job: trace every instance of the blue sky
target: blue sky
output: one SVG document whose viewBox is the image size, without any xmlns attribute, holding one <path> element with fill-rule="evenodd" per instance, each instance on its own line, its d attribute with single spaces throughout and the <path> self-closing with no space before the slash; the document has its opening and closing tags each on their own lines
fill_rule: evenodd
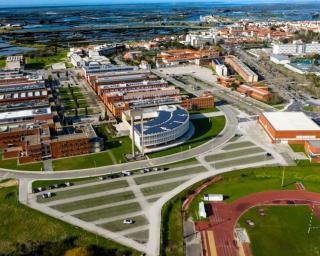
<svg viewBox="0 0 320 256">
<path fill-rule="evenodd" d="M 152 3 L 157 2 L 155 3 L 162 2 L 191 2 L 190 0 L 31 0 L 25 1 L 27 0 L 14 0 L 10 1 L 6 0 L 0 0 L 0 7 L 6 7 L 13 6 L 17 7 L 30 6 L 34 6 L 57 5 L 84 5 L 97 4 L 120 3 Z M 239 3 L 244 2 L 244 3 L 253 2 L 261 3 L 282 2 L 293 2 L 292 0 L 219 0 L 215 0 L 212 2 L 231 2 L 235 3 L 235 2 Z M 294 0 L 294 2 L 318 2 L 319 0 Z M 197 0 L 192 2 L 211 2 L 210 0 Z"/>
</svg>

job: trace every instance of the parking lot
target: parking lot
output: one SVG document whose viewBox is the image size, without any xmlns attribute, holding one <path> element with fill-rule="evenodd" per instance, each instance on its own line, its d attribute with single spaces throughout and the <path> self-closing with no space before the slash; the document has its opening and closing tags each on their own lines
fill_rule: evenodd
<svg viewBox="0 0 320 256">
<path fill-rule="evenodd" d="M 40 188 L 34 188 L 35 192 L 29 198 L 42 206 L 55 213 L 77 219 L 91 225 L 93 224 L 97 230 L 102 230 L 105 232 L 113 232 L 117 234 L 134 240 L 140 243 L 147 243 L 149 234 L 149 221 L 146 215 L 147 209 L 150 205 L 156 201 L 165 193 L 173 189 L 198 174 L 204 172 L 209 171 L 195 159 L 188 163 L 182 164 L 174 164 L 159 168 L 151 168 L 148 170 L 141 170 L 130 172 L 124 172 L 120 175 L 116 174 L 100 177 L 93 178 L 82 181 L 69 182 L 68 186 L 64 182 Z M 125 223 L 126 220 L 133 223 Z"/>
<path fill-rule="evenodd" d="M 56 184 L 43 183 L 45 188 L 39 189 L 41 185 L 38 180 L 36 189 L 44 191 L 29 194 L 28 200 L 33 207 L 54 216 L 107 238 L 116 240 L 124 244 L 144 251 L 154 239 L 154 234 L 150 232 L 153 222 L 161 221 L 154 218 L 154 212 L 157 208 L 157 201 L 172 194 L 175 189 L 184 186 L 186 182 L 203 177 L 212 176 L 222 171 L 265 165 L 271 165 L 279 162 L 279 157 L 276 152 L 262 146 L 250 139 L 245 135 L 237 135 L 220 148 L 189 160 L 163 166 L 111 174 L 103 176 L 69 181 L 52 181 Z"/>
</svg>

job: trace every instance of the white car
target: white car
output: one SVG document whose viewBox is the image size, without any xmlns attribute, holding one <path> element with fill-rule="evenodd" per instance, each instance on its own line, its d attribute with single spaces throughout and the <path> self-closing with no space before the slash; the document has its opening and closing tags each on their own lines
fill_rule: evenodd
<svg viewBox="0 0 320 256">
<path fill-rule="evenodd" d="M 123 224 L 129 224 L 129 225 L 134 223 L 135 222 L 131 219 L 125 219 L 124 221 L 123 219 Z"/>
</svg>

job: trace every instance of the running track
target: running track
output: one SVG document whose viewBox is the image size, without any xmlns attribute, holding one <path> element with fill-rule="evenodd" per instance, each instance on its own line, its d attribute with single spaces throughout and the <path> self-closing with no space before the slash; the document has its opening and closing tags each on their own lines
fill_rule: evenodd
<svg viewBox="0 0 320 256">
<path fill-rule="evenodd" d="M 234 235 L 234 228 L 242 214 L 246 212 L 250 208 L 261 205 L 286 205 L 293 202 L 296 204 L 304 205 L 308 205 L 311 207 L 316 206 L 320 205 L 320 194 L 301 190 L 296 191 L 292 190 L 282 191 L 272 191 L 255 193 L 241 198 L 229 204 L 221 202 L 215 203 L 211 203 L 210 206 L 212 213 L 209 214 L 209 221 L 199 221 L 195 223 L 196 229 L 199 232 L 206 230 L 212 230 L 213 232 L 218 256 L 238 256 L 239 254 Z M 315 207 L 315 215 L 320 216 L 319 208 Z M 212 256 L 208 252 L 204 252 L 204 255 Z"/>
</svg>

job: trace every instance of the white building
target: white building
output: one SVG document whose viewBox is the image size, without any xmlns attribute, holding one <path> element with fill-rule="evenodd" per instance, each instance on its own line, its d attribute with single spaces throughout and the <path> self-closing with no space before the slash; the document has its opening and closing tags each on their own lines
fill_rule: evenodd
<svg viewBox="0 0 320 256">
<path fill-rule="evenodd" d="M 199 205 L 199 216 L 202 218 L 207 218 L 207 216 L 205 208 L 204 202 L 200 202 Z"/>
<path fill-rule="evenodd" d="M 151 65 L 147 62 L 148 61 L 142 60 L 139 66 L 142 70 L 151 70 Z"/>
<path fill-rule="evenodd" d="M 316 42 L 311 42 L 313 43 L 306 44 L 299 42 L 295 42 L 291 44 L 274 44 L 273 47 L 273 54 L 295 55 L 317 54 L 319 54 L 320 52 L 320 43 Z"/>
<path fill-rule="evenodd" d="M 221 65 L 216 65 L 215 68 L 216 73 L 218 76 L 222 76 L 224 77 L 228 76 L 228 71 L 227 67 L 223 64 L 219 64 Z"/>
<path fill-rule="evenodd" d="M 77 54 L 73 54 L 69 57 L 70 59 L 71 64 L 75 67 L 82 67 L 84 64 L 83 58 L 79 55 Z"/>
<path fill-rule="evenodd" d="M 223 195 L 221 194 L 207 194 L 205 195 L 204 196 L 204 201 L 209 201 L 218 202 L 222 202 L 223 200 Z"/>
<path fill-rule="evenodd" d="M 134 128 L 134 137 L 135 143 L 138 148 L 147 147 L 154 147 L 168 143 L 176 140 L 184 135 L 188 132 L 190 124 L 189 123 L 189 116 L 188 111 L 180 107 L 176 106 L 160 106 L 158 111 L 156 111 L 156 117 L 148 121 L 143 123 L 143 125 L 137 124 Z"/>
<path fill-rule="evenodd" d="M 215 36 L 210 34 L 187 34 L 185 43 L 194 47 L 198 47 L 197 48 L 204 46 L 206 44 L 213 44 L 215 41 Z"/>
<path fill-rule="evenodd" d="M 17 56 L 8 56 L 6 59 L 6 69 L 13 70 L 17 70 L 21 68 L 21 66 L 24 62 L 24 57 L 21 55 Z"/>
</svg>

